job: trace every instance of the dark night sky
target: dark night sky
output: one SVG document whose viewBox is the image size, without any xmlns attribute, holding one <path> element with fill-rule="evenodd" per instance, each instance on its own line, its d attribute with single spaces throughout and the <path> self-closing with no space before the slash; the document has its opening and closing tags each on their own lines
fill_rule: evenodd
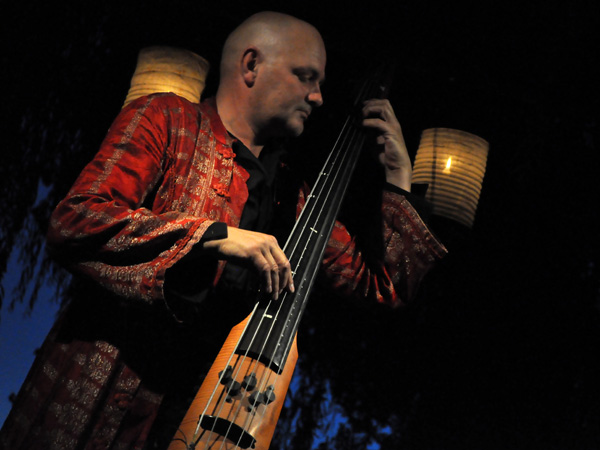
<svg viewBox="0 0 600 450">
<path fill-rule="evenodd" d="M 123 102 L 139 49 L 151 45 L 185 46 L 208 59 L 216 70 L 221 44 L 228 31 L 252 12 L 270 8 L 298 15 L 321 29 L 328 48 L 328 72 L 324 92 L 326 103 L 307 132 L 309 139 L 326 131 L 325 125 L 347 93 L 347 80 L 365 72 L 381 58 L 394 58 L 398 65 L 391 98 L 413 156 L 422 130 L 431 127 L 457 128 L 481 136 L 491 144 L 488 167 L 474 229 L 458 245 L 453 255 L 442 265 L 444 286 L 436 285 L 427 326 L 438 355 L 445 355 L 439 366 L 448 371 L 445 388 L 463 393 L 469 412 L 441 404 L 439 415 L 452 414 L 457 428 L 467 429 L 479 412 L 488 414 L 497 401 L 506 425 L 514 434 L 545 433 L 557 423 L 556 436 L 588 436 L 582 442 L 600 444 L 600 438 L 585 435 L 599 428 L 595 425 L 580 429 L 586 421 L 600 419 L 598 375 L 600 333 L 598 188 L 594 188 L 600 168 L 598 152 L 598 51 L 594 43 L 599 25 L 595 2 L 442 2 L 415 0 L 384 3 L 363 2 L 364 6 L 333 7 L 333 2 L 299 2 L 282 9 L 279 2 L 252 3 L 187 1 L 175 2 L 83 2 L 24 2 L 7 6 L 2 29 L 2 73 L 6 78 L 2 117 L 12 117 L 32 106 L 43 112 L 39 116 L 49 117 L 58 97 L 67 125 L 99 140 Z M 88 148 L 79 165 L 91 157 L 96 148 Z M 505 393 L 515 399 L 514 410 L 502 397 Z M 215 86 L 213 69 L 207 90 Z M 516 411 L 519 419 L 506 418 Z M 503 430 L 496 420 L 494 431 Z"/>
</svg>

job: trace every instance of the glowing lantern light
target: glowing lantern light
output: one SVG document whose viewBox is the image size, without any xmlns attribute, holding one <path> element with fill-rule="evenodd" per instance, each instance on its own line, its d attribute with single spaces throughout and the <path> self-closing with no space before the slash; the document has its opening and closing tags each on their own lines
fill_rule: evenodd
<svg viewBox="0 0 600 450">
<path fill-rule="evenodd" d="M 413 183 L 425 183 L 429 185 L 426 195 L 427 200 L 433 204 L 433 214 L 454 220 L 468 227 L 472 228 L 485 172 L 489 145 L 487 141 L 475 135 L 462 131 L 444 128 L 425 129 L 422 134 L 414 165 L 413 178 Z"/>
<path fill-rule="evenodd" d="M 205 59 L 190 51 L 171 47 L 160 46 L 144 48 L 140 51 L 135 72 L 132 78 L 130 88 L 123 106 L 142 96 L 160 92 L 172 92 L 194 103 L 199 103 L 205 84 L 210 65 Z"/>
<path fill-rule="evenodd" d="M 452 157 L 449 157 L 446 163 L 445 168 L 444 167 L 443 173 L 450 173 L 450 170 L 452 162 Z"/>
</svg>

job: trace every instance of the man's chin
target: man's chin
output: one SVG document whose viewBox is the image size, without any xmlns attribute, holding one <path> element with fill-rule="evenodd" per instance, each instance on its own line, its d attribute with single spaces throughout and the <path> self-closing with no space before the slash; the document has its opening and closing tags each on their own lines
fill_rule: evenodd
<svg viewBox="0 0 600 450">
<path fill-rule="evenodd" d="M 291 138 L 300 136 L 304 130 L 304 120 L 297 119 L 299 120 L 294 120 L 282 121 L 278 123 L 271 127 L 271 136 L 287 137 L 291 137 Z"/>
<path fill-rule="evenodd" d="M 291 123 L 288 124 L 288 132 L 291 138 L 292 137 L 296 137 L 300 136 L 303 132 L 304 130 L 304 122 L 305 121 L 301 120 L 299 121 L 295 121 Z"/>
</svg>

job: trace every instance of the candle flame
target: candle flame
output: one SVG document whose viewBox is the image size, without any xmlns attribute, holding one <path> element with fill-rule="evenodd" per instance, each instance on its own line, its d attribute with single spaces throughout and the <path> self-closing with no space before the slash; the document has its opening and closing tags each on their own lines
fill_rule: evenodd
<svg viewBox="0 0 600 450">
<path fill-rule="evenodd" d="M 450 156 L 447 161 L 446 164 L 445 168 L 443 169 L 443 173 L 449 173 L 452 163 L 452 157 Z"/>
</svg>

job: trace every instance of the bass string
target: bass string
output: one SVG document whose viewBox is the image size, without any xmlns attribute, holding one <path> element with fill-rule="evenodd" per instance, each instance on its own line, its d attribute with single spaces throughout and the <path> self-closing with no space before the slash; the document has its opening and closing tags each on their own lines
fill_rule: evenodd
<svg viewBox="0 0 600 450">
<path fill-rule="evenodd" d="M 336 169 L 336 172 L 334 177 L 334 181 L 329 183 L 330 185 L 334 185 L 339 173 L 343 171 L 345 166 L 343 162 L 340 165 L 338 162 L 339 156 L 342 155 L 342 159 L 346 158 L 350 153 L 342 151 L 348 144 L 338 144 L 330 154 L 329 160 L 331 160 L 331 156 L 334 155 L 333 160 L 326 163 L 326 167 L 330 166 Z M 331 178 L 330 176 L 323 176 L 321 175 L 315 186 L 321 193 L 317 194 L 322 196 L 322 191 L 325 189 L 324 182 L 319 182 L 319 180 Z M 309 220 L 311 215 L 315 213 L 315 209 L 309 206 L 310 203 L 315 203 L 309 200 L 303 209 L 301 215 L 309 213 Z M 353 135 L 348 134 L 348 132 L 340 134 L 340 136 L 345 135 L 345 140 L 353 141 L 358 131 L 352 129 Z M 275 315 L 276 318 L 281 313 L 281 309 L 285 302 L 287 291 L 279 302 L 278 300 L 279 307 Z M 289 259 L 292 260 L 294 255 L 298 249 L 298 244 L 302 242 L 302 239 L 298 239 L 295 246 L 292 249 Z M 304 225 L 300 234 L 306 234 L 308 229 Z M 316 212 L 319 217 L 320 212 L 327 206 L 326 204 L 321 206 L 321 211 Z M 309 238 L 304 241 L 309 242 L 312 237 L 312 233 L 308 233 Z M 298 261 L 296 268 L 293 272 L 296 272 L 301 261 Z M 267 309 L 269 308 L 272 302 L 269 302 Z M 263 355 L 262 351 L 258 354 L 262 357 Z M 327 194 L 328 195 L 331 191 L 331 187 L 327 193 Z M 289 243 L 289 239 L 286 245 L 286 249 Z M 297 223 L 297 224 L 301 222 L 300 218 Z M 305 244 L 304 250 L 307 246 Z M 272 330 L 272 325 L 271 328 L 270 333 Z"/>
<path fill-rule="evenodd" d="M 348 128 L 352 126 L 353 114 L 349 114 L 337 139 L 324 165 L 310 194 L 307 199 L 305 207 L 303 208 L 297 221 L 285 244 L 284 249 L 289 258 L 294 251 L 295 247 L 288 254 L 287 250 L 296 232 L 297 227 L 303 220 L 303 216 L 310 210 L 311 199 L 317 197 L 323 191 L 326 178 L 324 173 L 328 167 L 338 167 L 335 160 L 340 154 L 344 146 L 340 141 L 348 137 Z M 369 79 L 365 79 L 361 85 L 358 93 L 353 104 L 354 113 L 356 113 L 356 108 L 362 100 L 366 100 L 369 96 L 370 91 L 373 91 L 373 82 Z M 299 239 L 296 239 L 296 245 L 299 243 Z"/>
<path fill-rule="evenodd" d="M 316 212 L 318 220 L 324 210 L 329 204 L 327 201 L 333 187 L 335 187 L 336 181 L 341 173 L 346 172 L 346 166 L 343 160 L 350 158 L 351 160 L 355 158 L 356 153 L 360 151 L 360 145 L 352 145 L 356 143 L 356 136 L 362 133 L 355 127 L 350 126 L 351 133 L 345 132 L 342 130 L 334 147 L 334 149 L 330 154 L 327 161 L 324 166 L 325 170 L 330 171 L 327 167 L 335 168 L 335 174 L 332 181 L 329 183 L 329 187 L 327 187 L 327 181 L 331 179 L 329 176 L 331 174 L 321 172 L 317 181 L 315 188 L 318 192 L 315 194 L 310 195 L 305 206 L 302 211 L 305 215 L 305 211 L 310 211 L 309 218 L 315 212 L 313 208 L 309 208 L 309 203 L 315 203 L 319 204 L 319 202 L 315 200 L 311 202 L 311 199 L 323 195 L 323 191 L 327 188 L 325 201 L 320 202 L 321 204 L 321 209 Z M 275 315 L 275 318 L 272 322 L 267 336 L 270 336 L 273 330 L 276 321 L 281 312 L 287 293 L 287 291 L 278 303 L 280 304 Z M 259 391 L 265 388 L 269 381 L 270 375 L 270 371 L 263 371 L 260 382 L 257 384 Z M 209 401 L 198 421 L 196 429 L 196 434 L 198 431 L 202 420 L 206 413 L 207 409 L 218 390 L 218 384 L 214 389 Z M 363 85 L 355 103 L 355 106 L 359 104 L 361 97 L 366 100 L 365 91 L 369 91 L 367 80 Z M 244 354 L 240 355 L 242 360 L 233 379 L 237 378 L 243 366 L 243 362 L 248 358 L 248 349 Z M 268 338 L 264 340 L 263 346 L 259 354 L 259 358 L 255 359 L 254 365 L 255 369 L 258 365 L 258 359 L 263 356 L 263 352 L 266 346 Z M 312 233 L 309 233 L 305 246 L 302 250 L 302 254 L 307 249 L 312 237 Z M 257 331 L 262 323 L 263 318 L 261 317 L 259 324 L 251 340 L 252 343 L 257 335 Z M 235 421 L 231 421 L 228 430 L 223 437 L 227 438 L 231 430 L 232 425 Z M 296 244 L 291 251 L 290 258 L 297 250 L 299 241 L 298 239 Z M 306 233 L 306 229 L 309 221 L 306 221 L 307 225 L 304 225 L 301 231 L 301 235 Z M 237 418 L 242 407 L 241 401 L 239 404 L 238 409 L 235 414 Z M 352 148 L 354 146 L 354 151 L 342 151 L 345 146 Z M 235 349 L 229 357 L 228 366 L 235 354 Z M 349 124 L 351 124 L 351 118 L 349 117 L 346 122 L 344 129 Z M 342 156 L 342 164 L 337 164 L 340 153 Z M 292 273 L 296 272 L 302 258 L 301 256 L 297 263 L 296 269 Z M 243 428 L 245 432 L 250 424 L 245 424 Z M 257 304 L 251 314 L 252 317 L 256 312 L 256 308 Z M 290 336 L 290 341 L 287 345 L 291 345 L 291 340 L 293 340 L 294 336 Z M 214 431 L 216 421 L 211 430 L 211 435 Z M 226 440 L 223 440 L 220 449 L 225 444 Z M 270 300 L 266 310 L 269 308 L 272 303 Z M 223 404 L 219 413 L 222 412 L 225 405 Z M 236 444 L 238 446 L 242 437 L 242 435 Z M 295 298 L 293 299 L 295 304 L 299 301 Z M 239 339 L 235 348 L 239 345 L 241 338 Z M 344 136 L 341 143 L 340 142 L 340 136 Z M 331 156 L 335 154 L 333 161 L 331 161 Z M 279 344 L 283 336 L 280 336 L 278 343 Z M 246 330 L 245 328 L 241 335 L 242 337 Z M 221 376 L 219 381 L 223 381 L 223 376 Z M 286 244 L 286 249 L 289 242 L 289 238 Z M 348 178 L 352 173 L 347 173 Z M 296 321 L 300 320 L 299 314 Z M 322 183 L 318 182 L 322 179 L 324 180 Z M 250 373 L 254 373 L 254 371 L 250 369 Z M 274 358 L 274 353 L 270 356 Z M 346 143 L 349 139 L 350 144 Z M 290 238 L 293 234 L 293 230 L 290 236 Z M 274 382 L 277 383 L 277 378 Z"/>
<path fill-rule="evenodd" d="M 333 187 L 337 186 L 340 174 L 350 176 L 352 171 L 352 167 L 348 168 L 348 163 L 346 162 L 338 163 L 339 156 L 342 155 L 342 159 L 350 160 L 350 164 L 355 163 L 355 159 L 360 151 L 362 145 L 357 143 L 356 136 L 363 134 L 355 127 L 351 127 L 351 132 L 350 134 L 342 132 L 340 136 L 344 135 L 343 141 L 338 146 L 337 151 L 333 150 L 330 156 L 335 153 L 335 156 L 333 162 L 329 161 L 331 158 L 328 159 L 329 163 L 325 163 L 325 167 L 336 168 L 333 178 L 331 176 L 331 169 L 326 169 L 321 173 L 320 178 L 323 176 L 325 181 L 322 184 L 317 181 L 316 189 L 321 191 L 314 195 L 317 197 L 322 196 L 327 184 L 329 185 L 324 201 L 319 202 L 317 201 L 313 202 L 321 205 L 321 209 L 316 211 L 317 217 L 316 221 L 318 222 L 324 209 L 330 205 L 328 197 L 331 193 Z M 285 301 L 286 293 L 282 299 L 280 299 L 280 305 L 275 315 L 275 319 L 272 323 L 262 348 L 258 358 L 262 357 L 268 338 L 273 330 L 274 325 L 281 311 L 282 306 Z M 260 381 L 257 384 L 259 391 L 265 388 L 269 382 L 270 376 L 271 375 L 269 371 L 264 371 Z M 303 252 L 307 249 L 312 237 L 312 233 L 309 232 Z M 310 211 L 309 217 L 316 212 L 315 210 L 306 205 L 303 211 Z M 287 344 L 289 348 L 294 337 L 290 334 L 290 340 Z M 278 344 L 275 348 L 276 350 L 279 345 L 284 335 L 280 335 Z M 301 231 L 301 234 L 306 233 L 306 224 Z M 240 402 L 236 416 L 242 408 L 242 406 Z M 243 428 L 246 432 L 249 424 L 245 424 Z M 292 255 L 297 250 L 297 246 L 292 249 Z M 246 351 L 242 358 L 244 360 L 248 356 Z M 298 303 L 298 299 L 294 297 L 293 302 Z M 242 366 L 243 362 L 238 369 L 238 376 Z M 300 319 L 299 315 L 295 315 L 298 322 Z M 255 368 L 257 365 L 259 361 L 255 360 Z M 246 420 L 252 420 L 250 415 Z M 313 223 L 309 219 L 306 223 Z M 299 266 L 302 256 L 298 262 Z M 251 338 L 254 339 L 257 333 Z M 277 384 L 277 377 L 274 383 Z M 349 147 L 352 151 L 347 151 Z M 270 357 L 274 358 L 274 353 Z M 254 373 L 251 369 L 249 373 Z M 346 143 L 349 139 L 350 144 Z M 346 151 L 342 150 L 346 147 Z M 269 306 L 272 304 L 269 301 Z M 225 441 L 222 444 L 223 447 Z M 341 203 L 341 198 L 339 200 Z M 231 429 L 231 424 L 229 430 Z M 300 242 L 301 240 L 296 241 Z"/>
<path fill-rule="evenodd" d="M 306 226 L 314 222 L 318 222 L 324 210 L 330 206 L 329 196 L 333 188 L 337 188 L 335 192 L 338 194 L 337 203 L 333 206 L 337 208 L 341 202 L 346 188 L 339 190 L 339 178 L 345 175 L 344 184 L 347 185 L 361 150 L 364 142 L 364 133 L 356 126 L 350 126 L 350 131 L 344 131 L 346 124 L 340 136 L 344 135 L 343 142 L 338 141 L 329 156 L 328 161 L 325 165 L 326 171 L 331 172 L 327 167 L 335 169 L 333 177 L 329 174 L 325 175 L 321 174 L 317 183 L 319 192 L 316 196 L 322 196 L 327 184 L 330 186 L 327 189 L 325 200 L 320 202 L 314 201 L 321 208 L 316 212 L 317 216 L 316 221 L 309 218 L 315 213 L 315 208 L 309 208 L 308 203 L 302 211 L 310 211 L 309 217 L 302 229 L 301 234 L 307 234 Z M 363 84 L 359 98 L 355 105 L 360 101 L 360 96 L 364 99 L 373 97 L 376 93 L 381 93 L 381 86 L 368 80 Z M 313 236 L 312 232 L 308 232 L 308 239 L 298 239 L 296 242 L 298 243 L 302 241 L 306 242 L 303 252 L 307 249 L 311 239 Z M 309 293 L 309 287 L 304 298 L 294 297 L 293 304 L 304 302 Z M 290 332 L 289 339 L 284 348 L 290 348 L 292 342 L 295 336 Z M 301 314 L 295 314 L 296 322 L 292 328 L 297 327 L 298 323 L 301 318 Z M 279 315 L 285 296 L 285 295 L 276 314 Z M 282 335 L 280 335 L 279 340 L 275 349 L 281 344 Z M 338 164 L 338 158 L 342 154 L 342 162 Z M 319 183 L 321 176 L 325 176 L 323 183 Z M 297 249 L 297 244 L 290 254 L 294 254 Z M 331 155 L 335 153 L 334 159 L 330 163 Z M 274 325 L 274 321 L 269 332 L 270 333 Z M 302 258 L 296 263 L 299 265 Z M 275 354 L 270 355 L 272 359 Z"/>
<path fill-rule="evenodd" d="M 203 420 L 209 407 L 212 402 L 222 383 L 226 371 L 224 371 L 215 387 L 214 387 L 208 402 L 198 420 L 195 431 L 195 435 L 197 435 Z M 245 360 L 249 358 L 248 353 L 257 336 L 263 321 L 263 317 L 261 317 L 252 337 L 248 349 L 242 356 L 242 358 L 236 373 L 233 377 L 233 379 L 237 378 Z M 274 325 L 281 312 L 287 292 L 286 293 L 279 303 L 279 306 L 275 315 L 268 333 L 269 337 L 273 329 Z M 331 152 L 327 161 L 324 167 L 328 167 L 332 156 L 334 154 L 334 159 L 333 163 L 335 163 L 340 154 L 339 148 L 342 146 L 338 146 L 338 151 L 334 146 L 334 151 Z M 315 186 L 316 191 L 322 191 L 324 188 L 320 182 L 320 180 L 326 179 L 325 178 L 322 170 Z M 315 203 L 310 201 L 312 197 L 310 196 L 306 204 L 301 213 L 301 217 L 310 211 L 309 203 Z M 269 339 L 265 339 L 258 359 L 264 355 L 262 353 Z M 236 353 L 234 349 L 228 360 L 227 365 L 230 365 L 230 363 Z M 296 252 L 298 243 L 301 241 L 297 239 L 296 244 L 292 249 L 291 254 L 292 255 Z M 242 333 L 234 348 L 237 349 L 244 334 Z M 223 403 L 216 415 L 218 416 L 223 411 L 225 404 Z M 209 437 L 213 433 L 216 426 L 216 421 L 211 428 Z M 256 314 L 257 304 L 254 309 L 251 315 L 251 319 Z M 266 385 L 264 381 L 264 376 L 263 376 L 260 384 L 262 388 Z M 225 435 L 226 438 L 231 430 L 231 424 Z M 269 301 L 267 308 L 272 304 Z M 251 320 L 250 318 L 246 326 L 247 327 Z M 301 233 L 305 231 L 305 229 L 301 229 Z M 297 266 L 296 268 L 293 272 L 297 272 Z M 290 235 L 293 235 L 294 229 Z M 239 408 L 237 413 L 238 415 L 240 410 Z M 210 438 L 207 441 L 207 447 Z M 338 139 L 338 143 L 342 134 Z M 295 223 L 298 224 L 300 220 Z M 298 262 L 299 265 L 301 258 Z"/>
<path fill-rule="evenodd" d="M 232 372 L 232 380 L 239 379 L 240 373 L 241 372 L 245 361 L 248 359 L 252 362 L 247 369 L 246 375 L 257 373 L 259 364 L 259 358 L 250 358 L 248 354 L 254 340 L 257 336 L 263 321 L 264 315 L 260 320 L 258 325 L 255 330 L 247 350 L 243 355 L 239 355 L 235 365 L 236 366 L 235 373 Z M 224 437 L 228 438 L 234 423 L 243 407 L 242 402 L 238 402 L 237 410 L 234 413 L 234 419 L 230 421 L 230 423 Z M 267 383 L 271 373 L 265 370 L 261 376 L 261 380 L 257 384 L 255 389 L 262 390 Z M 246 423 L 241 427 L 246 433 L 251 423 L 247 422 L 252 420 L 249 414 L 246 419 Z M 263 351 L 268 341 L 268 337 L 264 340 L 260 355 Z M 218 416 L 226 405 L 222 402 Z M 238 446 L 243 436 L 241 434 L 235 446 Z M 224 440 L 219 448 L 222 448 L 226 441 Z M 272 325 L 268 333 L 270 334 L 273 329 Z M 266 373 L 267 375 L 267 380 L 263 381 Z M 268 305 L 272 304 L 272 301 L 268 301 Z M 238 340 L 236 347 L 241 342 Z M 234 350 L 233 354 L 237 353 Z M 249 319 L 248 324 L 251 323 Z M 252 313 L 255 314 L 256 310 Z"/>
<path fill-rule="evenodd" d="M 360 146 L 356 144 L 356 136 L 359 132 L 353 129 L 353 133 L 344 140 L 349 140 L 356 145 L 344 143 L 346 144 L 339 147 L 341 149 L 354 147 L 354 150 L 342 152 L 338 151 L 333 163 L 333 167 L 337 169 L 333 174 L 333 178 L 330 170 L 328 168 L 328 177 L 330 187 L 325 198 L 325 201 L 320 203 L 321 205 L 321 210 L 308 209 L 311 214 L 317 213 L 317 217 L 316 221 L 318 222 L 323 210 L 329 205 L 328 198 L 331 192 L 331 187 L 335 186 L 340 175 L 347 171 L 347 163 L 343 161 L 339 164 L 336 164 L 339 155 L 342 154 L 342 160 L 347 159 L 352 160 L 355 153 Z M 259 391 L 263 390 L 269 383 L 271 376 L 270 371 L 264 371 L 258 384 L 259 388 Z M 279 307 L 275 316 L 275 320 L 271 325 L 268 334 L 267 339 L 272 333 L 275 321 L 278 320 L 283 305 L 286 299 L 287 293 L 285 293 L 284 296 L 279 303 Z M 312 233 L 308 233 L 308 239 L 305 240 L 306 244 L 303 251 L 307 248 L 312 238 Z M 285 348 L 289 348 L 294 337 L 291 332 L 289 335 L 290 340 Z M 279 347 L 283 338 L 283 334 L 281 334 L 274 351 Z M 298 300 L 299 297 L 294 297 L 293 302 L 295 305 L 303 300 Z M 263 343 L 259 358 L 261 357 L 264 351 L 265 346 Z M 246 420 L 252 422 L 252 417 L 248 416 Z M 238 407 L 238 413 L 242 409 L 241 403 Z M 251 424 L 245 424 L 244 428 L 247 432 L 247 427 Z M 300 319 L 299 315 L 296 315 L 296 321 Z M 278 380 L 276 377 L 274 383 L 277 384 Z M 273 353 L 271 359 L 276 355 Z M 255 359 L 255 366 L 257 363 Z"/>
<path fill-rule="evenodd" d="M 346 121 L 345 125 L 316 182 L 315 187 L 309 196 L 305 206 L 286 244 L 285 249 L 287 250 L 295 233 L 296 226 L 303 223 L 300 233 L 303 234 L 307 233 L 306 227 L 314 223 L 314 220 L 310 220 L 315 210 L 311 205 L 319 201 L 316 199 L 325 195 L 327 200 L 333 186 L 338 184 L 338 175 L 346 171 L 349 179 L 350 176 L 352 167 L 348 168 L 346 162 L 338 163 L 338 158 L 341 154 L 343 160 L 350 156 L 350 163 L 355 163 L 356 151 L 360 152 L 360 146 L 357 142 L 356 137 L 362 135 L 362 130 L 358 129 L 349 116 Z M 368 80 L 363 85 L 359 97 L 354 104 L 357 105 L 361 98 L 367 97 L 369 92 L 374 89 L 369 89 Z M 289 253 L 289 258 L 291 259 L 302 239 L 297 238 L 294 246 Z M 321 201 L 321 210 L 317 211 L 317 216 L 320 217 L 321 213 L 330 204 Z M 348 152 L 347 148 L 352 146 L 353 143 L 356 150 Z M 303 216 L 308 214 L 309 216 L 305 221 Z M 328 192 L 322 194 L 326 188 Z M 336 174 L 331 178 L 332 172 Z M 310 237 L 313 233 L 308 233 Z M 347 141 L 351 141 L 349 145 Z"/>
<path fill-rule="evenodd" d="M 299 322 L 301 319 L 301 314 L 296 314 L 293 318 L 295 319 L 295 323 L 290 327 L 293 329 L 297 329 Z M 318 220 L 322 216 L 328 205 L 328 204 L 322 206 L 321 210 L 317 212 Z M 288 340 L 286 344 L 285 348 L 288 348 L 291 344 L 294 337 L 290 332 Z M 296 303 L 307 303 L 305 301 L 306 297 L 301 299 L 297 298 L 293 299 Z M 335 173 L 334 179 L 338 178 L 339 173 Z M 304 307 L 304 304 L 303 304 L 298 308 L 301 309 Z M 307 296 L 310 289 L 308 286 L 307 291 Z M 312 238 L 312 231 L 309 235 L 311 237 L 308 239 Z M 306 251 L 308 246 L 302 250 Z M 283 338 L 283 336 L 280 337 Z"/>
<path fill-rule="evenodd" d="M 258 365 L 258 361 L 264 354 L 266 344 L 274 330 L 274 325 L 282 314 L 282 309 L 288 295 L 287 291 L 278 302 L 277 312 L 273 315 L 274 319 L 271 324 L 266 337 L 263 342 L 263 345 L 258 355 L 258 358 L 252 358 L 254 367 L 254 371 L 252 369 L 248 372 L 253 373 Z M 271 377 L 271 373 L 269 370 L 265 370 L 258 381 L 257 386 L 259 392 L 264 390 L 269 383 Z M 246 358 L 249 358 L 248 353 L 248 349 L 242 356 L 239 367 L 237 369 L 237 374 L 235 377 L 239 376 L 239 372 L 241 371 Z M 246 422 L 242 428 L 246 431 L 251 424 L 252 416 L 248 415 Z M 243 406 L 240 402 L 234 415 L 238 417 Z M 275 352 L 283 337 L 281 334 L 277 343 L 278 344 L 272 352 Z M 269 311 L 269 307 L 274 303 L 270 300 L 265 311 Z M 335 163 L 339 157 L 335 156 L 334 161 L 334 167 L 339 167 L 339 165 Z M 308 236 L 307 245 L 312 238 L 312 232 Z M 232 427 L 232 421 L 225 436 L 228 435 Z M 252 338 L 252 342 L 253 342 L 257 334 L 256 331 Z M 297 250 L 297 246 L 292 250 L 292 255 Z M 275 354 L 270 354 L 271 360 L 274 358 Z M 297 302 L 297 298 L 293 298 L 293 303 Z M 304 210 L 310 211 L 311 208 L 304 208 Z M 262 323 L 262 317 L 259 323 L 259 328 Z M 279 381 L 275 378 L 274 385 Z M 221 445 L 222 448 L 225 444 L 225 440 Z M 294 271 L 297 272 L 297 265 Z M 237 445 L 241 442 L 238 440 Z M 338 150 L 338 156 L 340 153 Z M 299 266 L 300 261 L 298 261 Z"/>
<path fill-rule="evenodd" d="M 340 173 L 344 171 L 345 165 L 343 160 L 351 156 L 353 152 L 342 152 L 343 149 L 349 145 L 344 141 L 341 146 L 339 145 L 337 151 L 331 151 L 336 153 L 331 163 L 331 167 L 336 169 L 333 177 L 333 181 L 328 182 L 330 186 L 333 186 Z M 274 329 L 274 325 L 279 318 L 287 296 L 287 291 L 282 298 L 277 303 L 279 304 L 273 320 L 271 324 L 266 337 L 263 342 L 263 345 L 259 353 L 258 358 L 252 358 L 254 367 L 248 372 L 254 373 L 258 364 L 258 360 L 263 356 L 266 345 L 270 336 Z M 270 371 L 264 370 L 257 385 L 257 390 L 262 391 L 269 383 L 271 375 Z M 238 365 L 236 372 L 232 379 L 237 379 L 246 359 L 249 358 L 247 349 L 235 365 Z M 257 335 L 257 331 L 260 327 L 262 323 L 263 317 L 261 317 L 258 325 L 251 339 L 251 343 L 248 347 L 249 350 Z M 248 428 L 251 424 L 252 417 L 250 415 L 246 418 L 246 422 L 250 421 L 250 423 L 245 423 L 242 429 L 247 432 Z M 302 211 L 309 211 L 309 220 L 311 215 L 315 214 L 315 208 L 310 208 L 307 204 Z M 321 203 L 321 210 L 316 210 L 317 218 L 317 222 L 327 204 Z M 345 137 L 342 141 L 355 140 L 356 130 L 350 135 Z M 312 238 L 312 233 L 309 233 L 304 247 L 301 251 L 305 251 Z M 237 418 L 243 406 L 241 402 L 238 403 L 237 410 L 233 415 Z M 230 424 L 227 431 L 224 436 L 227 438 L 232 428 L 235 418 Z M 283 335 L 280 334 L 278 344 L 273 351 L 274 353 L 281 342 Z M 331 180 L 331 173 L 324 175 L 324 180 Z M 331 191 L 331 188 L 326 192 L 325 203 Z M 292 250 L 292 256 L 298 249 L 297 244 Z M 320 191 L 319 195 L 323 195 L 322 191 L 326 188 L 320 185 Z M 219 413 L 221 413 L 226 404 L 222 403 Z M 301 234 L 306 234 L 306 226 L 301 230 Z M 300 258 L 294 271 L 296 272 L 302 258 Z M 265 311 L 274 303 L 270 300 Z M 293 298 L 293 303 L 298 303 L 297 298 Z M 342 159 L 342 163 L 338 163 L 340 154 Z M 221 448 L 224 446 L 226 441 L 221 442 Z M 240 445 L 241 435 L 236 445 Z M 273 383 L 277 385 L 277 377 Z M 292 345 L 290 340 L 287 345 Z M 273 352 L 271 359 L 275 356 Z M 329 168 L 325 170 L 331 172 Z M 292 335 L 289 339 L 293 339 Z M 319 202 L 316 202 L 318 207 Z M 321 183 L 326 185 L 328 183 Z"/>
<path fill-rule="evenodd" d="M 299 250 L 298 247 L 300 243 L 304 243 L 300 256 L 293 271 L 296 272 L 303 258 L 303 254 L 308 248 L 313 237 L 313 231 L 308 228 L 311 224 L 319 221 L 323 212 L 329 205 L 328 198 L 332 191 L 331 187 L 336 185 L 340 174 L 346 171 L 347 164 L 344 159 L 352 158 L 352 152 L 343 151 L 344 148 L 351 147 L 345 141 L 330 153 L 335 155 L 332 162 L 326 164 L 319 178 L 325 180 L 321 183 L 317 181 L 319 192 L 315 196 L 313 202 L 308 201 L 302 212 L 309 215 L 305 225 L 302 226 L 300 235 L 290 253 L 290 260 L 294 260 L 294 257 Z M 354 143 L 357 132 L 356 130 L 351 130 L 351 134 L 345 133 L 344 141 L 349 140 Z M 325 195 L 324 201 L 318 202 L 315 198 L 322 197 L 328 181 L 329 187 Z M 281 313 L 281 309 L 285 301 L 286 292 L 283 297 L 277 312 L 276 317 Z M 295 296 L 292 303 L 299 303 L 299 296 Z M 312 220 L 310 218 L 316 214 L 317 218 Z M 327 167 L 335 168 L 335 172 L 327 168 Z M 290 333 L 290 341 L 295 337 Z M 342 163 L 338 161 L 341 154 Z M 288 348 L 292 341 L 288 342 Z M 316 203 L 315 208 L 311 205 Z M 302 239 L 304 235 L 308 236 Z M 325 170 L 328 174 L 324 174 Z M 301 223 L 300 219 L 297 223 Z M 274 354 L 270 356 L 273 358 Z M 320 209 L 316 209 L 320 206 Z"/>
<path fill-rule="evenodd" d="M 231 366 L 231 362 L 236 354 L 235 349 L 230 355 L 225 369 L 223 371 L 217 383 L 214 387 L 210 397 L 204 409 L 197 422 L 195 436 L 197 436 L 201 426 L 202 421 L 206 414 L 220 386 L 224 386 L 223 380 L 226 372 L 226 368 Z M 248 349 L 244 355 L 239 355 L 235 364 L 236 370 L 231 377 L 234 381 L 239 375 L 246 358 L 249 358 Z M 213 413 L 216 417 L 220 417 L 225 406 L 226 400 L 222 397 L 215 407 L 216 409 Z M 209 431 L 209 435 L 205 443 L 205 448 L 211 446 L 210 439 L 215 432 L 216 420 Z M 234 423 L 236 419 L 232 419 L 228 428 L 223 437 L 228 438 Z M 260 324 L 256 328 L 253 336 L 251 342 L 254 340 L 260 328 Z M 235 414 L 237 418 L 241 409 L 241 401 Z M 252 317 L 256 312 L 258 303 L 256 303 L 251 315 Z M 250 320 L 248 320 L 244 329 L 242 336 L 250 324 Z M 241 428 L 246 432 L 249 424 Z M 224 439 L 219 449 L 227 442 Z M 201 433 L 197 440 L 199 441 L 203 435 Z M 258 360 L 255 360 L 255 368 L 258 364 Z M 238 341 L 235 348 L 239 345 L 240 341 Z M 239 436 L 241 441 L 243 435 Z M 239 439 L 236 446 L 239 446 Z M 223 396 L 224 390 L 220 395 Z"/>
<path fill-rule="evenodd" d="M 215 386 L 202 412 L 197 421 L 196 427 L 194 431 L 194 437 L 198 436 L 202 422 L 206 414 L 208 409 L 212 402 L 225 375 L 225 370 L 219 378 L 219 382 Z M 235 351 L 230 354 L 227 362 L 227 366 L 229 366 L 235 355 Z M 206 442 L 209 442 L 210 436 L 214 431 L 216 425 L 216 421 L 212 428 L 211 427 L 209 438 Z M 254 307 L 250 315 L 254 315 L 258 306 L 258 302 Z M 247 330 L 249 325 L 249 320 L 245 326 L 242 334 Z M 194 442 L 194 449 L 196 444 L 198 442 Z M 198 437 L 199 441 L 200 437 Z"/>
</svg>

